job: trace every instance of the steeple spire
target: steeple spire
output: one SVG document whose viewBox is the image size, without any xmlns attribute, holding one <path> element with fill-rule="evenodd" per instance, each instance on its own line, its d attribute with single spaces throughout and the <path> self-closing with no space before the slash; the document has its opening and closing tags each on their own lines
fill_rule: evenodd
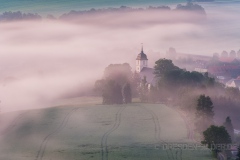
<svg viewBox="0 0 240 160">
<path fill-rule="evenodd" d="M 136 70 L 139 74 L 144 67 L 148 67 L 148 62 L 147 55 L 144 53 L 143 48 L 143 43 L 141 43 L 141 51 L 138 55 L 136 59 Z"/>
</svg>

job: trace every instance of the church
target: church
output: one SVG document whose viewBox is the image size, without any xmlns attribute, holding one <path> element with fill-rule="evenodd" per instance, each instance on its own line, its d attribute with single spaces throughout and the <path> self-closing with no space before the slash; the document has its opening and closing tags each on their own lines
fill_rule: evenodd
<svg viewBox="0 0 240 160">
<path fill-rule="evenodd" d="M 149 68 L 148 65 L 148 60 L 147 56 L 144 52 L 143 49 L 143 45 L 141 51 L 137 56 L 136 61 L 136 72 L 139 73 L 139 74 L 142 80 L 146 75 L 146 77 L 147 83 L 153 85 L 155 85 L 157 81 L 157 80 L 154 74 L 154 68 Z"/>
</svg>

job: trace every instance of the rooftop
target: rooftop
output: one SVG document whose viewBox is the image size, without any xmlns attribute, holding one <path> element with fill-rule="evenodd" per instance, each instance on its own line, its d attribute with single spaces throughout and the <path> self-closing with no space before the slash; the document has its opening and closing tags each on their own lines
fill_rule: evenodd
<svg viewBox="0 0 240 160">
<path fill-rule="evenodd" d="M 138 55 L 136 59 L 137 60 L 148 60 L 147 57 L 147 56 L 143 51 L 143 46 L 142 49 L 140 53 Z"/>
</svg>

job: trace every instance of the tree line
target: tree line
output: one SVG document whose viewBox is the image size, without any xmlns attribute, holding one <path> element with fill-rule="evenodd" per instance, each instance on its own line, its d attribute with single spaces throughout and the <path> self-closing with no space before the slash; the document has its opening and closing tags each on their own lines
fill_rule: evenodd
<svg viewBox="0 0 240 160">
<path fill-rule="evenodd" d="M 126 63 L 122 64 L 112 64 L 105 68 L 104 74 L 102 79 L 96 81 L 95 84 L 95 90 L 102 95 L 103 100 L 102 103 L 105 104 L 116 104 L 131 103 L 132 101 L 132 89 L 134 85 L 134 81 L 133 76 L 130 65 Z"/>
<path fill-rule="evenodd" d="M 67 19 L 71 18 L 88 14 L 96 14 L 105 13 L 116 12 L 120 13 L 127 12 L 152 11 L 188 11 L 197 13 L 205 15 L 206 13 L 204 8 L 198 4 L 190 2 L 189 2 L 184 5 L 182 4 L 178 4 L 176 8 L 172 9 L 168 6 L 158 6 L 156 7 L 150 6 L 146 8 L 134 8 L 126 6 L 122 6 L 118 8 L 116 8 L 110 7 L 112 8 L 95 9 L 93 8 L 89 10 L 77 11 L 73 10 L 68 13 L 65 13 L 58 18 L 61 19 Z"/>
</svg>

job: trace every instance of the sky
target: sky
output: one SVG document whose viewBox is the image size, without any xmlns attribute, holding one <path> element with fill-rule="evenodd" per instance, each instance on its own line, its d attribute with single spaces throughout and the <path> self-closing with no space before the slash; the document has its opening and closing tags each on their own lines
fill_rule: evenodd
<svg viewBox="0 0 240 160">
<path fill-rule="evenodd" d="M 129 63 L 134 71 L 135 59 L 141 48 L 141 43 L 143 43 L 145 52 L 148 56 L 149 62 L 149 67 L 153 67 L 155 61 L 164 56 L 169 47 L 174 47 L 178 52 L 207 55 L 211 56 L 215 52 L 221 53 L 224 50 L 228 51 L 240 49 L 239 42 L 240 33 L 239 6 L 238 2 L 223 4 L 223 1 L 220 5 L 209 3 L 202 4 L 206 10 L 207 18 L 203 20 L 199 15 L 179 12 L 155 12 L 123 14 L 115 13 L 109 14 L 87 15 L 80 18 L 73 22 L 67 22 L 55 20 L 50 20 L 19 22 L 0 23 L 0 101 L 1 112 L 5 112 L 17 110 L 32 109 L 51 106 L 60 99 L 85 92 L 87 90 L 92 88 L 96 80 L 101 78 L 105 67 L 112 63 Z"/>
</svg>

